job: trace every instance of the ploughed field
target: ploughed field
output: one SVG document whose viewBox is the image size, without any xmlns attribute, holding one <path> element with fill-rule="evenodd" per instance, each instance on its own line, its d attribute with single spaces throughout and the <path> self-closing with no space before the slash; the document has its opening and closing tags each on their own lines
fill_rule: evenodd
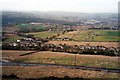
<svg viewBox="0 0 120 80">
<path fill-rule="evenodd" d="M 17 51 L 7 50 L 3 50 L 3 52 L 2 56 L 11 59 L 11 61 L 18 62 L 34 63 L 38 63 L 53 64 L 60 64 L 71 65 L 75 65 L 75 64 L 79 66 L 97 67 L 108 68 L 120 69 L 120 66 L 118 64 L 120 63 L 119 58 L 119 57 L 102 56 L 98 55 L 88 55 L 76 54 L 65 53 L 59 52 L 58 52 L 42 51 L 33 53 L 28 55 L 20 56 L 22 54 L 28 53 L 32 51 Z M 76 62 L 75 59 L 75 55 L 76 55 Z"/>
</svg>

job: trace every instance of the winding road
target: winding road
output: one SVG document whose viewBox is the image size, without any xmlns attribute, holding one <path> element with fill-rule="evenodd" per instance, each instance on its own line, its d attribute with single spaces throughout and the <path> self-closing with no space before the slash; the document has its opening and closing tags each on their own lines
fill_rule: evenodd
<svg viewBox="0 0 120 80">
<path fill-rule="evenodd" d="M 80 66 L 68 65 L 54 64 L 42 64 L 28 63 L 23 63 L 13 62 L 9 62 L 1 61 L 0 64 L 0 66 L 52 66 L 61 67 L 74 69 L 78 69 L 87 70 L 98 71 L 102 71 L 116 73 L 120 73 L 120 69 L 104 68 L 92 67 Z"/>
</svg>

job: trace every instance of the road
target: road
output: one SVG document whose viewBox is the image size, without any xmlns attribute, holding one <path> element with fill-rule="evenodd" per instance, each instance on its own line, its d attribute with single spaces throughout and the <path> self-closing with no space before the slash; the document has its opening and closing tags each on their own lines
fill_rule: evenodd
<svg viewBox="0 0 120 80">
<path fill-rule="evenodd" d="M 120 69 L 104 68 L 92 67 L 80 66 L 68 65 L 54 64 L 42 64 L 28 63 L 24 63 L 10 62 L 6 62 L 2 61 L 1 63 L 0 61 L 0 66 L 52 66 L 61 67 L 74 69 L 78 69 L 87 70 L 98 71 L 102 71 L 116 73 L 120 73 Z"/>
</svg>

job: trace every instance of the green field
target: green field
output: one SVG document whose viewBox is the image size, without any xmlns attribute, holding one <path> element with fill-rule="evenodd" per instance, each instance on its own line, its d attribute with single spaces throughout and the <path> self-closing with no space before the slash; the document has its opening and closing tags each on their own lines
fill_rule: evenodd
<svg viewBox="0 0 120 80">
<path fill-rule="evenodd" d="M 69 38 L 79 41 L 94 41 L 92 42 L 96 41 L 94 42 L 99 41 L 104 41 L 102 42 L 107 41 L 119 41 L 120 39 L 120 32 L 116 30 L 88 30 L 84 31 L 79 31 L 69 32 L 63 35 L 59 36 L 61 38 L 67 38 L 65 37 Z"/>
<path fill-rule="evenodd" d="M 19 24 L 14 27 L 16 27 L 22 29 L 20 30 L 27 29 L 35 29 L 41 31 L 47 30 L 46 29 L 46 27 L 42 25 L 38 24 L 40 25 L 27 24 Z"/>
<path fill-rule="evenodd" d="M 12 36 L 7 37 L 7 39 L 4 39 L 6 40 L 2 42 L 16 42 L 16 40 L 24 38 L 24 37 L 19 36 L 15 35 L 10 35 Z"/>
<path fill-rule="evenodd" d="M 44 30 L 45 26 L 39 25 L 27 24 L 19 24 L 17 25 L 16 26 L 16 27 L 21 28 L 39 28 L 37 29 L 41 28 L 42 29 L 43 28 Z"/>
<path fill-rule="evenodd" d="M 100 31 L 95 30 L 97 35 L 101 36 L 99 35 L 103 36 L 101 35 L 108 36 L 120 36 L 120 32 L 116 30 L 98 30 Z"/>
<path fill-rule="evenodd" d="M 56 36 L 59 32 L 59 34 L 63 31 L 46 31 L 42 32 L 37 32 L 31 33 L 27 33 L 25 34 L 30 34 L 34 35 L 34 37 L 46 38 L 49 37 L 47 38 L 54 36 Z"/>
<path fill-rule="evenodd" d="M 24 33 L 27 34 L 31 34 L 35 36 L 33 37 L 48 38 L 53 36 L 57 36 L 57 38 L 70 38 L 74 40 L 85 42 L 90 42 L 88 41 L 93 42 L 103 42 L 116 41 L 120 41 L 120 32 L 116 30 L 87 30 L 85 31 L 75 31 L 67 32 L 64 34 L 62 34 L 62 31 L 48 31 L 40 32 L 36 32 Z M 18 39 L 22 39 L 24 37 L 22 37 L 16 35 L 12 36 L 8 37 L 9 38 L 4 41 L 5 42 L 14 42 Z M 59 36 L 57 35 L 60 34 Z"/>
</svg>

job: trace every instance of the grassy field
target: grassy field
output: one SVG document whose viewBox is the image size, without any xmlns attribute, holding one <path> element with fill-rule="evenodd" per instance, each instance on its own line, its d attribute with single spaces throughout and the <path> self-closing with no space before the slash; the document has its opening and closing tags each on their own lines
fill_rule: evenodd
<svg viewBox="0 0 120 80">
<path fill-rule="evenodd" d="M 57 44 L 55 45 L 61 44 L 74 45 L 88 45 L 88 44 L 92 46 L 98 46 L 99 44 L 99 46 L 112 47 L 118 47 L 118 43 L 119 45 L 120 43 L 116 42 L 84 42 L 70 41 L 50 41 L 46 43 L 49 44 Z"/>
<path fill-rule="evenodd" d="M 119 78 L 120 74 L 118 73 L 112 73 L 96 71 L 83 70 L 79 69 L 72 69 L 60 67 L 44 67 L 46 66 L 33 67 L 15 66 L 2 66 L 2 75 L 9 75 L 14 74 L 21 78 L 40 78 L 54 76 L 54 77 L 63 78 L 64 76 L 68 76 L 72 78 L 76 77 L 83 78 Z M 22 54 L 28 53 L 34 51 L 23 51 L 7 50 L 3 50 L 2 53 L 2 57 L 12 58 L 13 59 L 12 61 L 20 62 L 35 63 L 44 63 L 59 64 L 74 65 L 75 61 L 75 54 L 63 53 L 59 52 L 55 52 L 43 51 L 31 54 L 30 55 L 20 56 Z M 80 55 L 76 54 L 76 65 L 85 66 L 103 67 L 114 68 L 120 68 L 118 65 L 119 63 L 119 58 L 117 57 L 102 56 L 92 55 Z"/>
<path fill-rule="evenodd" d="M 75 56 L 76 55 L 67 53 L 53 52 L 37 52 L 39 53 L 34 53 L 34 54 L 21 57 L 20 57 L 16 59 L 14 59 L 14 61 L 19 62 L 23 62 L 38 63 L 43 63 L 58 64 L 63 64 L 70 65 L 74 65 L 75 61 Z M 88 55 L 81 55 L 77 54 L 76 57 L 77 61 L 76 59 L 76 65 L 83 66 L 99 67 L 114 68 L 120 68 L 118 65 L 119 60 L 118 59 L 117 57 L 108 57 L 104 56 Z"/>
<path fill-rule="evenodd" d="M 117 30 L 98 30 L 100 31 L 95 30 L 93 31 L 96 31 L 97 36 L 98 35 L 111 36 L 120 36 L 120 32 Z"/>
<path fill-rule="evenodd" d="M 28 24 L 19 24 L 14 27 L 21 28 L 33 28 L 41 30 L 45 30 L 46 28 L 46 27 L 42 25 L 38 25 Z"/>
<path fill-rule="evenodd" d="M 118 38 L 118 36 L 98 36 L 94 37 L 94 40 L 92 41 L 103 41 L 103 40 L 107 42 L 108 41 L 119 41 Z M 119 39 L 120 39 L 120 38 L 119 37 Z"/>
<path fill-rule="evenodd" d="M 50 38 L 49 37 L 55 36 L 59 33 L 60 34 L 63 32 L 61 31 L 46 31 L 42 32 L 36 32 L 24 33 L 26 34 L 30 34 L 34 35 L 34 37 L 46 38 L 46 37 Z M 2 42 L 16 42 L 16 40 L 24 38 L 25 37 L 23 37 L 16 35 L 9 35 L 5 41 Z"/>
<path fill-rule="evenodd" d="M 4 39 L 6 40 L 2 42 L 16 42 L 16 40 L 24 38 L 24 37 L 19 36 L 15 35 L 9 35 L 11 36 L 7 37 L 7 39 Z"/>
<path fill-rule="evenodd" d="M 23 54 L 27 52 L 25 51 L 9 51 L 5 50 L 4 52 L 3 50 L 3 57 L 11 57 L 14 59 L 12 60 L 16 62 L 20 62 L 35 63 L 43 63 L 58 64 L 63 64 L 70 65 L 74 65 L 75 61 L 75 54 L 64 53 L 58 52 L 56 52 L 43 51 L 35 53 L 34 53 L 30 55 L 22 56 L 18 56 L 21 54 Z M 118 61 L 119 57 L 111 57 L 107 56 L 93 55 L 82 55 L 76 54 L 76 65 L 83 66 L 99 67 L 114 68 L 120 68 L 118 65 L 119 61 L 119 59 Z"/>
<path fill-rule="evenodd" d="M 47 67 L 43 66 L 37 67 L 30 67 L 16 66 L 12 67 L 14 66 L 3 66 L 2 69 L 3 70 L 2 73 L 4 75 L 9 75 L 14 74 L 18 76 L 16 77 L 25 78 L 40 78 L 54 76 L 54 77 L 63 78 L 65 76 L 69 76 L 71 78 L 77 77 L 82 78 L 119 78 L 120 74 L 118 73 L 111 73 L 103 72 L 95 71 L 83 70 L 77 69 L 73 69 L 58 67 Z"/>
<path fill-rule="evenodd" d="M 36 37 L 44 38 L 49 37 L 56 36 L 59 32 L 59 34 L 63 31 L 46 31 L 42 32 L 40 32 L 28 33 L 25 34 L 31 34 L 35 36 Z"/>
<path fill-rule="evenodd" d="M 87 30 L 85 31 L 74 31 L 63 34 L 62 35 L 62 31 L 48 31 L 40 32 L 36 32 L 24 33 L 27 34 L 31 34 L 35 36 L 33 37 L 47 38 L 48 36 L 48 38 L 53 36 L 57 36 L 59 34 L 61 35 L 57 37 L 60 38 L 70 38 L 74 40 L 76 40 L 82 42 L 102 42 L 115 41 L 119 41 L 120 39 L 120 32 L 119 32 L 115 30 Z M 14 42 L 18 39 L 20 39 L 24 38 L 16 35 L 10 35 L 12 36 L 8 37 L 9 38 L 4 41 L 5 42 Z M 23 27 L 22 25 L 21 28 Z M 20 25 L 19 26 L 20 28 Z"/>
<path fill-rule="evenodd" d="M 19 55 L 31 52 L 34 52 L 32 51 L 24 51 L 20 50 L 22 51 L 14 50 L 1 50 L 3 51 L 0 50 L 1 53 L 2 51 L 2 57 L 9 57 L 7 58 L 11 57 L 16 58 L 21 57 Z"/>
<path fill-rule="evenodd" d="M 91 41 L 93 42 L 96 41 L 94 42 L 99 41 L 104 41 L 102 42 L 107 41 L 119 41 L 120 39 L 120 32 L 116 30 L 87 30 L 83 31 L 77 31 L 69 32 L 58 37 L 63 38 L 67 38 L 65 37 L 69 38 L 80 41 Z"/>
</svg>

